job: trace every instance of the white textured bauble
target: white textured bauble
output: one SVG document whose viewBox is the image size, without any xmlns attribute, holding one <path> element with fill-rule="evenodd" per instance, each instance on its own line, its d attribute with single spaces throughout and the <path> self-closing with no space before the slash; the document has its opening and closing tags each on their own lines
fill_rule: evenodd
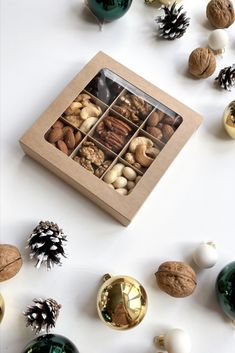
<svg viewBox="0 0 235 353">
<path fill-rule="evenodd" d="M 199 267 L 203 269 L 205 268 L 209 268 L 213 267 L 216 263 L 218 258 L 217 251 L 215 245 L 212 243 L 205 243 L 203 244 L 202 244 L 194 251 L 193 258 L 195 262 Z"/>
<path fill-rule="evenodd" d="M 191 351 L 191 341 L 189 335 L 184 331 L 180 329 L 175 329 L 168 331 L 164 336 L 164 347 L 167 351 L 169 353 L 190 353 Z"/>
<path fill-rule="evenodd" d="M 229 39 L 228 35 L 226 31 L 222 29 L 217 29 L 213 31 L 212 31 L 208 38 L 208 42 L 209 46 L 212 50 L 222 50 L 228 45 Z"/>
</svg>

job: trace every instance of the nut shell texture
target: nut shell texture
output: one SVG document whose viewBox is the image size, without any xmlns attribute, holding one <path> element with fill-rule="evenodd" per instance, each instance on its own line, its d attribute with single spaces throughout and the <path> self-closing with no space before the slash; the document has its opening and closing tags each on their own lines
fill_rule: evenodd
<svg viewBox="0 0 235 353">
<path fill-rule="evenodd" d="M 214 72 L 216 68 L 216 61 L 215 57 L 213 53 L 210 49 L 206 48 L 197 48 L 190 54 L 188 64 L 188 69 L 190 73 L 191 74 L 195 77 L 200 78 L 206 78 L 212 75 Z"/>
<path fill-rule="evenodd" d="M 17 247 L 16 247 L 12 245 L 5 244 L 1 244 L 0 247 L 0 282 L 7 280 L 15 276 L 19 271 L 22 265 L 22 260 L 21 255 Z"/>
<path fill-rule="evenodd" d="M 233 4 L 230 0 L 211 0 L 208 4 L 207 6 L 206 13 L 208 19 L 212 26 L 223 29 L 223 28 L 227 28 L 232 25 L 235 19 L 235 16 Z"/>
<path fill-rule="evenodd" d="M 196 275 L 193 269 L 187 264 L 183 262 L 166 262 L 161 264 L 158 270 L 155 275 L 156 275 L 157 285 L 158 283 L 159 288 L 171 296 L 178 298 L 186 297 L 192 294 L 195 289 L 196 285 Z"/>
</svg>

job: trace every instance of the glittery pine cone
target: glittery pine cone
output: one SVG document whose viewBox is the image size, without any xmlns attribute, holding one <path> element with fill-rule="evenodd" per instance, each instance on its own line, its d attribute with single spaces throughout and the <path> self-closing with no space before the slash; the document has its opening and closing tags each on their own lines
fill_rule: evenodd
<svg viewBox="0 0 235 353">
<path fill-rule="evenodd" d="M 28 306 L 26 311 L 22 314 L 25 316 L 26 320 L 26 327 L 30 326 L 35 332 L 35 334 L 36 334 L 42 331 L 46 331 L 48 333 L 54 326 L 55 328 L 56 321 L 58 317 L 60 308 L 61 308 L 61 305 L 59 304 L 54 300 L 50 298 L 45 300 L 39 298 L 32 301 L 36 304 L 29 306 Z"/>
<path fill-rule="evenodd" d="M 63 230 L 59 228 L 57 224 L 47 221 L 41 221 L 37 227 L 33 231 L 28 240 L 28 245 L 27 247 L 31 249 L 30 259 L 37 259 L 36 268 L 40 268 L 42 263 L 47 263 L 47 269 L 51 269 L 52 266 L 57 265 L 61 265 L 61 256 L 66 257 L 64 250 L 64 244 L 67 240 L 65 234 L 64 236 Z"/>
<path fill-rule="evenodd" d="M 233 66 L 226 67 L 220 71 L 219 75 L 218 76 L 215 80 L 216 80 L 221 88 L 226 90 L 231 91 L 232 87 L 235 87 L 235 64 L 231 65 Z"/>
<path fill-rule="evenodd" d="M 172 40 L 182 37 L 190 23 L 190 19 L 186 16 L 186 12 L 182 12 L 183 8 L 183 5 L 178 8 L 176 7 L 177 5 L 175 1 L 172 5 L 164 5 L 160 8 L 163 9 L 164 13 L 162 16 L 158 16 L 156 20 L 156 21 L 159 25 L 159 36 L 165 38 L 163 39 Z"/>
</svg>

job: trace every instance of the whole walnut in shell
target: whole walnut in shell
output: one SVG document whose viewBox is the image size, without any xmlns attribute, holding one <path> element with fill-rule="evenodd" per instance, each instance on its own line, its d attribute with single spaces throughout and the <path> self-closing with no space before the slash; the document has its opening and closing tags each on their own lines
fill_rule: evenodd
<svg viewBox="0 0 235 353">
<path fill-rule="evenodd" d="M 193 269 L 187 264 L 183 262 L 177 262 L 173 261 L 171 262 L 166 262 L 160 265 L 159 269 L 155 274 L 158 286 L 162 290 L 171 296 L 178 298 L 182 298 L 191 295 L 196 287 L 196 275 Z"/>
<path fill-rule="evenodd" d="M 0 244 L 0 282 L 7 280 L 15 276 L 19 271 L 21 267 L 23 262 L 22 261 L 21 255 L 17 247 L 7 244 Z"/>
<path fill-rule="evenodd" d="M 206 11 L 207 17 L 212 26 L 213 26 L 220 29 L 227 28 L 232 25 L 235 19 L 235 16 L 233 4 L 230 0 L 212 0 L 208 3 Z"/>
<path fill-rule="evenodd" d="M 212 51 L 208 48 L 197 48 L 190 54 L 188 62 L 188 69 L 190 73 L 194 76 L 198 78 L 206 78 L 212 75 L 214 72 L 216 68 L 216 60 L 214 55 Z"/>
</svg>

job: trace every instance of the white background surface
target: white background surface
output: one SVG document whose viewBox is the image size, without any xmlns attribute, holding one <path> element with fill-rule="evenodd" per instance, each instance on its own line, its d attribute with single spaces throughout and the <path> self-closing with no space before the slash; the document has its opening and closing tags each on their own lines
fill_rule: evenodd
<svg viewBox="0 0 235 353">
<path fill-rule="evenodd" d="M 6 313 L 1 328 L 1 353 L 19 353 L 33 337 L 32 331 L 25 327 L 22 312 L 34 297 L 53 297 L 63 305 L 55 332 L 68 336 L 77 346 L 81 353 L 158 353 L 152 338 L 166 329 L 177 327 L 187 330 L 191 336 L 193 346 L 192 353 L 232 352 L 235 344 L 235 332 L 221 312 L 215 300 L 214 285 L 216 277 L 221 268 L 234 259 L 235 242 L 234 209 L 235 152 L 235 142 L 228 138 L 221 125 L 221 118 L 225 106 L 234 99 L 234 92 L 224 92 L 214 88 L 213 81 L 220 69 L 233 63 L 235 58 L 235 24 L 229 29 L 230 45 L 223 57 L 217 57 L 217 72 L 208 80 L 194 80 L 187 75 L 187 60 L 191 51 L 198 46 L 205 46 L 211 29 L 205 17 L 206 0 L 183 1 L 191 19 L 191 25 L 184 37 L 173 42 L 157 40 L 154 19 L 158 13 L 156 9 L 146 7 L 143 0 L 134 0 L 131 9 L 122 19 L 106 25 L 101 33 L 94 19 L 84 10 L 83 1 L 67 0 L 1 0 L 1 81 L 2 85 L 1 122 L 1 201 L 1 242 L 16 244 L 23 254 L 24 264 L 19 274 L 13 279 L 2 284 L 1 288 L 6 304 Z M 159 183 L 131 225 L 126 229 L 48 171 L 23 154 L 17 141 L 75 75 L 100 49 L 199 112 L 204 116 L 204 122 L 198 131 L 190 140 Z M 131 275 L 143 283 L 149 295 L 149 307 L 146 319 L 136 328 L 127 332 L 119 332 L 111 330 L 98 320 L 95 307 L 97 291 L 101 277 L 106 272 Z M 162 261 L 169 260 L 191 260 L 191 252 L 200 242 L 213 239 L 218 245 L 219 260 L 215 268 L 199 273 L 198 286 L 193 296 L 183 299 L 174 299 L 159 290 L 155 283 L 154 273 Z M 40 220 L 50 220 L 58 222 L 68 236 L 68 259 L 63 261 L 63 267 L 48 272 L 42 267 L 38 272 L 28 258 L 28 252 L 25 248 L 27 237 Z"/>
</svg>

